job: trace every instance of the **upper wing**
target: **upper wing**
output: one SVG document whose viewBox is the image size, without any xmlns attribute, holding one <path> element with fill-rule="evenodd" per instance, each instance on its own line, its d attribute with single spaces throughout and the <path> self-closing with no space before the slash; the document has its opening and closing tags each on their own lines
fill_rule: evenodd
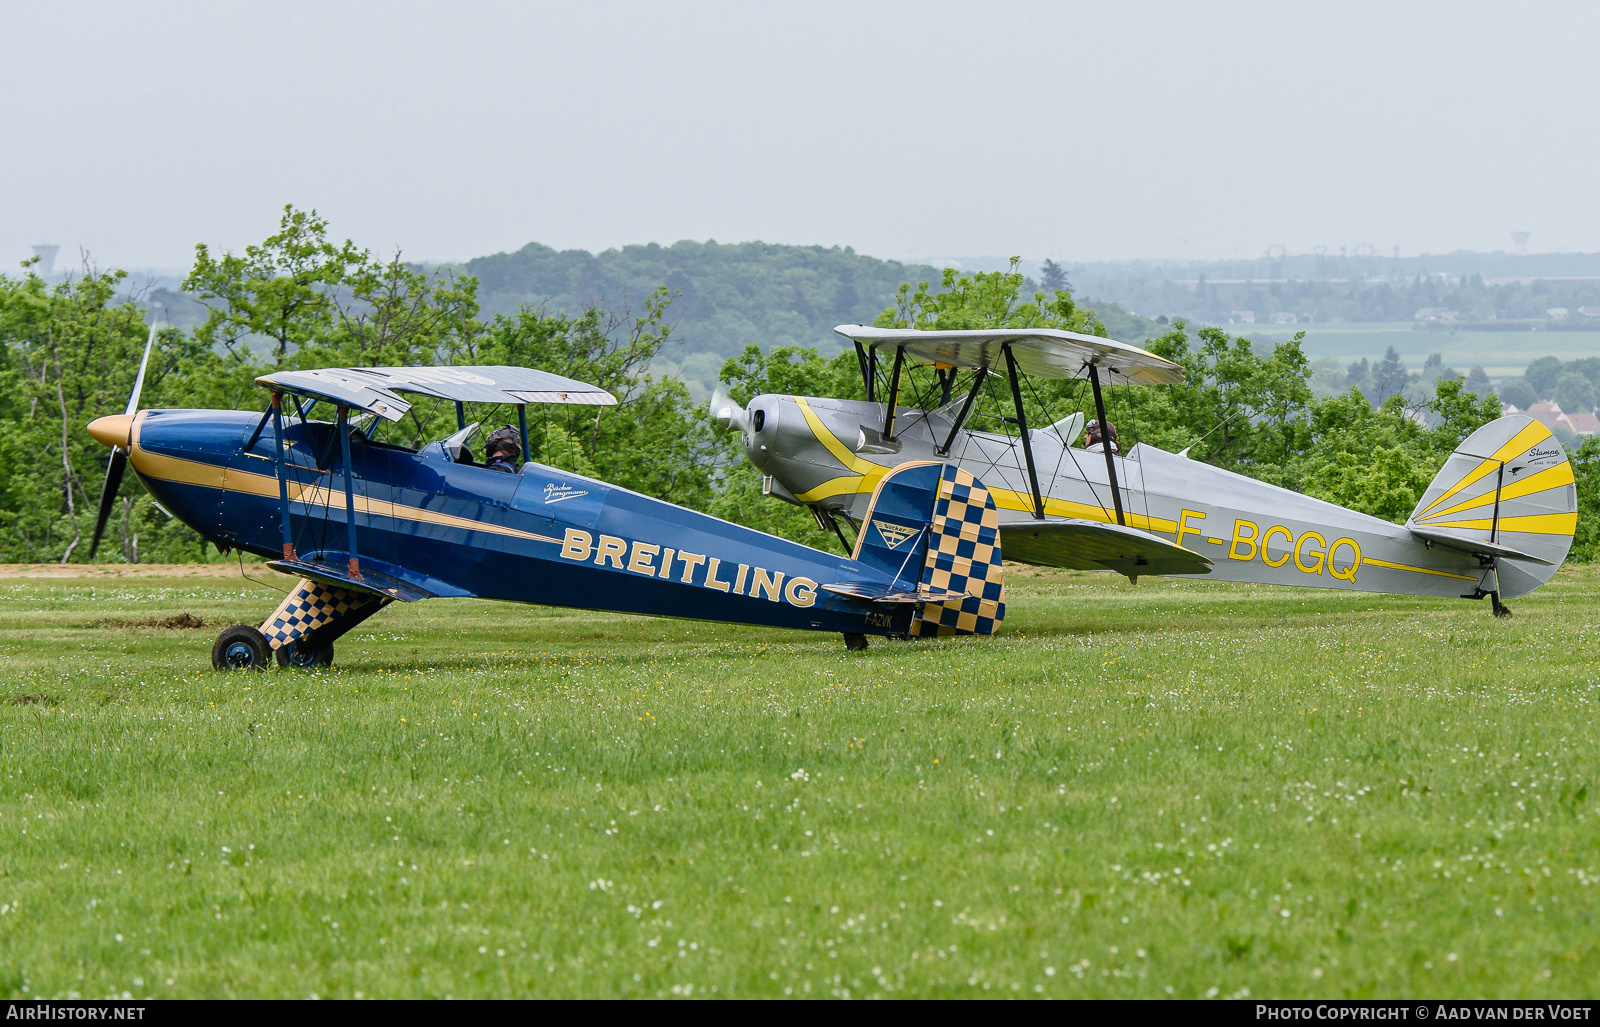
<svg viewBox="0 0 1600 1027">
<path fill-rule="evenodd" d="M 839 325 L 835 332 L 867 346 L 884 345 L 902 349 L 913 362 L 968 368 L 996 368 L 1003 360 L 1002 347 L 1009 346 L 1020 372 L 1037 377 L 1063 379 L 1087 377 L 1089 365 L 1096 365 L 1103 380 L 1113 384 L 1177 384 L 1185 381 L 1182 367 L 1144 349 L 1109 339 L 1055 329 L 1008 329 L 952 330 L 887 329 L 860 325 Z"/>
<path fill-rule="evenodd" d="M 1140 529 L 1075 519 L 1003 522 L 999 528 L 1004 560 L 1075 569 L 1116 571 L 1132 578 L 1144 575 L 1203 574 L 1211 572 L 1212 560 Z"/>
<path fill-rule="evenodd" d="M 609 392 L 592 385 L 558 375 L 527 368 L 495 365 L 481 366 L 332 368 L 277 372 L 256 378 L 257 384 L 283 392 L 314 397 L 364 410 L 397 422 L 411 407 L 399 393 L 416 394 L 460 402 L 525 404 L 530 403 L 613 405 L 618 401 Z"/>
</svg>

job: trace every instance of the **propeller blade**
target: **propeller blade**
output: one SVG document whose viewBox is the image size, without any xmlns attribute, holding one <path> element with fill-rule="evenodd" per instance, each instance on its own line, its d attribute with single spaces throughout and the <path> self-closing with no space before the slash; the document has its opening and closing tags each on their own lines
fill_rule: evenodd
<svg viewBox="0 0 1600 1027">
<path fill-rule="evenodd" d="M 131 395 L 125 411 L 126 416 L 136 412 L 154 342 L 157 336 L 157 319 L 153 318 L 149 334 Z"/>
<path fill-rule="evenodd" d="M 94 559 L 114 505 L 128 459 L 128 451 L 119 445 L 112 448 L 103 485 L 90 552 L 90 560 Z M 157 337 L 159 318 L 152 316 L 152 322 L 131 394 L 124 413 L 125 417 L 136 413 L 153 347 Z"/>
<path fill-rule="evenodd" d="M 710 404 L 710 410 L 715 421 L 722 427 L 743 431 L 748 423 L 748 413 L 743 406 L 735 402 L 727 392 L 719 385 L 714 391 Z"/>
<path fill-rule="evenodd" d="M 127 451 L 119 447 L 114 447 L 111 454 L 102 491 L 90 553 L 90 560 L 93 560 L 114 506 L 127 461 Z"/>
</svg>

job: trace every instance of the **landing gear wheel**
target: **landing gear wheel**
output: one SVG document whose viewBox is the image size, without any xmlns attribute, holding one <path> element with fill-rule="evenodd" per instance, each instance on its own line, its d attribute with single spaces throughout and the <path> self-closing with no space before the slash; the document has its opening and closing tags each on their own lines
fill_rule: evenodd
<svg viewBox="0 0 1600 1027">
<path fill-rule="evenodd" d="M 213 647 L 212 656 L 213 668 L 219 671 L 246 670 L 262 670 L 269 664 L 271 656 L 269 644 L 260 631 L 252 625 L 237 624 L 225 628 L 219 635 Z"/>
<path fill-rule="evenodd" d="M 1512 610 L 1501 602 L 1499 592 L 1495 591 L 1490 593 L 1492 604 L 1493 615 L 1497 618 L 1508 618 L 1512 617 Z"/>
<path fill-rule="evenodd" d="M 297 639 L 290 643 L 282 645 L 276 650 L 276 659 L 279 666 L 287 668 L 308 669 L 330 666 L 333 660 L 333 647 L 331 642 L 316 646 L 306 646 L 303 639 Z"/>
<path fill-rule="evenodd" d="M 868 648 L 868 642 L 865 634 L 858 634 L 844 633 L 844 639 L 848 651 L 866 651 Z"/>
</svg>

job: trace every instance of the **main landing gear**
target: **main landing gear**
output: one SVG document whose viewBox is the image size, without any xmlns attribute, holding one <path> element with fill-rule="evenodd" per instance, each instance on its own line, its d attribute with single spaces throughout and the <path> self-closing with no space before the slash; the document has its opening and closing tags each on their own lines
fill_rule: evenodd
<svg viewBox="0 0 1600 1027">
<path fill-rule="evenodd" d="M 868 647 L 867 637 L 863 634 L 845 633 L 843 637 L 848 651 L 866 651 Z"/>
<path fill-rule="evenodd" d="M 333 641 L 387 605 L 390 599 L 302 579 L 260 627 L 238 623 L 223 630 L 213 647 L 212 666 L 219 671 L 264 669 L 274 661 L 283 668 L 312 669 L 331 666 L 333 659 Z"/>
</svg>

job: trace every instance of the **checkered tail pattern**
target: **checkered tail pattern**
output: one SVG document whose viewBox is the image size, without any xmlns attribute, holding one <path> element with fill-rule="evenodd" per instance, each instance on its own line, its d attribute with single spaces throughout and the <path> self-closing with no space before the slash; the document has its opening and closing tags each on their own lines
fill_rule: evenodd
<svg viewBox="0 0 1600 1027">
<path fill-rule="evenodd" d="M 259 628 L 274 650 L 312 632 L 334 624 L 340 620 L 357 616 L 362 619 L 371 612 L 371 607 L 384 601 L 380 598 L 364 593 L 337 588 L 303 578 Z"/>
<path fill-rule="evenodd" d="M 921 583 L 927 586 L 969 593 L 966 599 L 939 604 L 927 603 L 913 619 L 910 634 L 921 637 L 961 634 L 992 634 L 1003 620 L 1005 610 L 998 511 L 992 495 L 972 474 L 948 463 L 944 466 Z"/>
</svg>

